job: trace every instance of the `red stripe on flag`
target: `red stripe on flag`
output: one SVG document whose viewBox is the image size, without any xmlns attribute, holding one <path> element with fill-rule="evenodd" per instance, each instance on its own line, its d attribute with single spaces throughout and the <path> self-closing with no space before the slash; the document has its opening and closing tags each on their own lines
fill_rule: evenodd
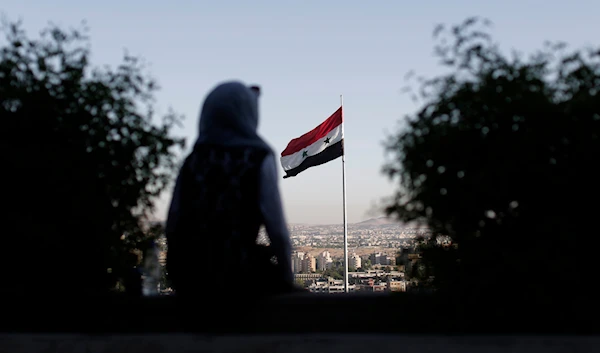
<svg viewBox="0 0 600 353">
<path fill-rule="evenodd" d="M 342 107 L 341 107 L 326 120 L 314 129 L 307 133 L 297 138 L 291 140 L 288 144 L 286 148 L 281 154 L 281 157 L 295 153 L 309 146 L 325 136 L 343 122 Z"/>
</svg>

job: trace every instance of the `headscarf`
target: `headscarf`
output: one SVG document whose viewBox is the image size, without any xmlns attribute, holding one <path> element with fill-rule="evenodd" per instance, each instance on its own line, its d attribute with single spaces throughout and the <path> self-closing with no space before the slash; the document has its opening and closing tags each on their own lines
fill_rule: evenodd
<svg viewBox="0 0 600 353">
<path fill-rule="evenodd" d="M 272 151 L 269 145 L 257 134 L 258 122 L 258 93 L 243 83 L 236 81 L 229 81 L 216 86 L 206 97 L 201 112 L 199 122 L 199 132 L 196 145 L 210 144 L 214 145 L 236 147 L 255 147 Z"/>
</svg>

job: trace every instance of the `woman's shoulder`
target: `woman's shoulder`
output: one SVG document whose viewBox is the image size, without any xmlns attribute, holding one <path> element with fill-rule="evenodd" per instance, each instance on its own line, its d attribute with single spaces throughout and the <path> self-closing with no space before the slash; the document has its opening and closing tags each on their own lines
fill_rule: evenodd
<svg viewBox="0 0 600 353">
<path fill-rule="evenodd" d="M 205 165 L 218 164 L 227 164 L 232 163 L 240 165 L 244 164 L 248 167 L 256 166 L 259 167 L 266 163 L 274 164 L 275 156 L 272 150 L 265 148 L 250 146 L 227 146 L 219 145 L 204 144 L 200 145 L 196 145 L 188 158 L 191 165 L 201 164 Z"/>
</svg>

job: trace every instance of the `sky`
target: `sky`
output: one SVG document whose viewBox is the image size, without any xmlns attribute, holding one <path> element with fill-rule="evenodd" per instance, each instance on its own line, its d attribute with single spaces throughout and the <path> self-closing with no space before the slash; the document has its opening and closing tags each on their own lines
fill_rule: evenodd
<svg viewBox="0 0 600 353">
<path fill-rule="evenodd" d="M 292 0 L 216 1 L 197 0 L 145 1 L 3 0 L 0 12 L 10 20 L 21 20 L 29 35 L 34 36 L 50 22 L 65 27 L 77 27 L 84 19 L 90 29 L 93 66 L 118 65 L 125 51 L 143 57 L 149 64 L 148 72 L 157 79 L 162 89 L 157 93 L 157 111 L 164 113 L 171 107 L 185 116 L 183 127 L 174 130 L 174 135 L 187 137 L 187 154 L 197 135 L 197 121 L 203 98 L 217 83 L 232 79 L 258 84 L 262 87 L 259 132 L 279 155 L 291 139 L 309 131 L 328 117 L 339 107 L 341 94 L 344 105 L 348 222 L 355 223 L 376 216 L 382 198 L 392 196 L 396 186 L 380 172 L 385 160 L 383 144 L 387 133 L 396 131 L 399 121 L 418 110 L 419 106 L 401 91 L 406 73 L 412 70 L 419 74 L 431 77 L 442 72 L 433 53 L 432 31 L 437 23 L 456 24 L 471 16 L 483 16 L 493 21 L 492 34 L 505 50 L 515 49 L 527 53 L 541 47 L 545 40 L 561 40 L 574 47 L 598 44 L 600 0 L 505 0 L 501 1 L 463 0 L 382 1 Z M 309 169 L 293 178 L 281 179 L 279 184 L 288 223 L 341 224 L 343 218 L 341 158 L 324 165 Z M 156 218 L 164 219 L 169 205 L 171 188 L 157 202 Z"/>
</svg>

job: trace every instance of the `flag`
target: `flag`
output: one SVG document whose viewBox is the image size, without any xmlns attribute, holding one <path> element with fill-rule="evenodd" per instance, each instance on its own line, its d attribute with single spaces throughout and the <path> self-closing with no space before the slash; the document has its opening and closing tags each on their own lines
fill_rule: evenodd
<svg viewBox="0 0 600 353">
<path fill-rule="evenodd" d="M 343 139 L 343 121 L 342 106 L 337 111 L 326 120 L 314 129 L 307 133 L 290 141 L 285 149 L 281 154 L 281 164 L 286 174 L 284 178 L 295 176 L 306 169 L 326 163 L 339 157 L 344 154 Z"/>
</svg>

